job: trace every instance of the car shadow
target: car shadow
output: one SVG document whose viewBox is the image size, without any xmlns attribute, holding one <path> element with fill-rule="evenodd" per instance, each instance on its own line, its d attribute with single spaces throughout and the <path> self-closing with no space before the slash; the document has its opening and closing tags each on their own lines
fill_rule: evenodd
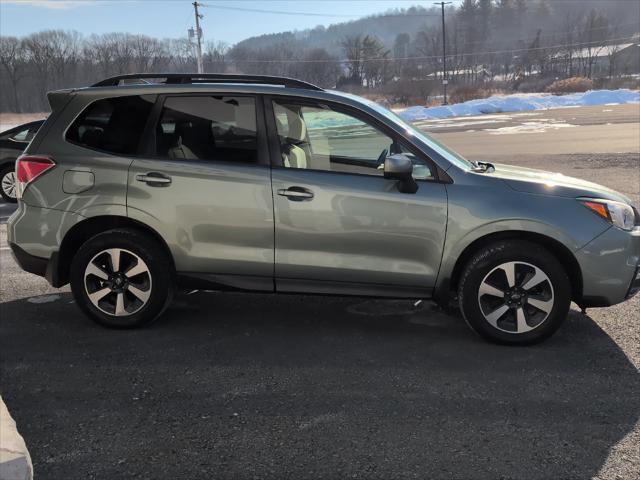
<svg viewBox="0 0 640 480">
<path fill-rule="evenodd" d="M 612 448 L 635 427 L 640 414 L 640 384 L 636 367 L 594 321 L 572 310 L 563 328 L 546 343 L 524 349 L 487 344 L 469 330 L 460 318 L 446 316 L 425 303 L 415 308 L 410 301 L 381 301 L 352 298 L 198 292 L 180 297 L 157 323 L 141 331 L 106 331 L 84 319 L 67 293 L 52 303 L 6 302 L 1 307 L 2 395 L 27 442 L 38 478 L 305 478 L 589 478 L 597 475 Z"/>
</svg>

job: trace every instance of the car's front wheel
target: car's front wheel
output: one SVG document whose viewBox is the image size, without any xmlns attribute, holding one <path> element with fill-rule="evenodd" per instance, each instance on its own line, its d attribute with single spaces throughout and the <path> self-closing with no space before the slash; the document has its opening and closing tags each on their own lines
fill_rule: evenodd
<svg viewBox="0 0 640 480">
<path fill-rule="evenodd" d="M 16 177 L 13 163 L 8 165 L 6 165 L 0 169 L 0 194 L 6 202 L 15 203 L 17 202 L 16 193 Z"/>
<path fill-rule="evenodd" d="M 505 240 L 486 246 L 475 253 L 464 268 L 458 287 L 459 304 L 465 319 L 472 329 L 488 340 L 500 343 L 520 345 L 537 343 L 551 336 L 560 326 L 567 316 L 571 300 L 571 286 L 568 276 L 560 262 L 544 248 L 534 243 L 514 240 Z"/>
<path fill-rule="evenodd" d="M 173 293 L 173 266 L 168 256 L 155 239 L 134 230 L 124 229 L 115 229 L 98 234 L 85 242 L 74 257 L 71 267 L 71 286 L 74 297 L 79 306 L 88 316 L 101 325 L 113 328 L 133 328 L 148 324 L 157 318 L 170 303 Z"/>
</svg>

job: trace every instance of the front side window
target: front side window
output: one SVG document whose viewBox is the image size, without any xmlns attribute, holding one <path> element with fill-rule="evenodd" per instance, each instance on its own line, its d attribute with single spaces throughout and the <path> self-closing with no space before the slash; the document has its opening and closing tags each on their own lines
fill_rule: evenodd
<svg viewBox="0 0 640 480">
<path fill-rule="evenodd" d="M 159 157 L 175 160 L 200 160 L 254 163 L 258 161 L 258 147 L 255 100 L 253 97 L 212 95 L 213 96 L 195 96 L 169 97 L 165 101 L 156 131 L 156 153 Z"/>
<path fill-rule="evenodd" d="M 403 153 L 414 161 L 414 179 L 427 179 L 431 177 L 431 171 L 426 163 L 411 153 L 398 142 L 368 123 L 354 116 L 324 105 L 311 105 L 274 101 L 273 106 L 280 147 L 283 166 L 287 167 L 361 174 L 382 176 L 384 172 L 384 160 L 390 154 Z"/>
<path fill-rule="evenodd" d="M 374 102 L 366 101 L 368 106 L 403 128 L 406 132 L 415 137 L 417 137 L 450 162 L 456 165 L 460 168 L 467 170 L 474 166 L 471 162 L 424 132 L 412 124 L 408 123 L 392 111 L 385 108 Z"/>
<path fill-rule="evenodd" d="M 74 122 L 67 131 L 66 136 L 67 141 L 89 148 L 116 154 L 132 155 L 137 153 L 146 122 L 156 99 L 156 95 L 147 95 L 145 96 L 132 96 L 101 99 L 90 104 Z"/>
</svg>

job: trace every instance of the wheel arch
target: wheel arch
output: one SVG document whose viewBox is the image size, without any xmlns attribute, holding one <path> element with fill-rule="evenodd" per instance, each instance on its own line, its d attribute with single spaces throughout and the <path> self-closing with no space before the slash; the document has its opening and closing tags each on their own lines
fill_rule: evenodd
<svg viewBox="0 0 640 480">
<path fill-rule="evenodd" d="M 581 268 L 576 258 L 569 248 L 559 241 L 546 235 L 529 231 L 508 230 L 486 234 L 476 239 L 466 246 L 457 259 L 450 275 L 441 281 L 436 292 L 436 298 L 440 301 L 445 301 L 451 297 L 451 293 L 456 291 L 463 269 L 474 253 L 480 249 L 492 243 L 503 240 L 525 240 L 542 246 L 558 260 L 565 270 L 570 280 L 573 300 L 579 302 L 582 297 L 583 281 Z"/>
<path fill-rule="evenodd" d="M 125 228 L 132 229 L 147 235 L 154 239 L 163 249 L 168 256 L 175 271 L 175 265 L 172 253 L 167 244 L 159 233 L 154 229 L 143 223 L 130 218 L 116 215 L 99 215 L 101 216 L 90 217 L 77 223 L 69 229 L 64 238 L 57 254 L 56 265 L 49 280 L 54 287 L 60 287 L 67 284 L 69 280 L 71 262 L 74 254 L 88 239 L 100 233 L 117 228 Z"/>
</svg>

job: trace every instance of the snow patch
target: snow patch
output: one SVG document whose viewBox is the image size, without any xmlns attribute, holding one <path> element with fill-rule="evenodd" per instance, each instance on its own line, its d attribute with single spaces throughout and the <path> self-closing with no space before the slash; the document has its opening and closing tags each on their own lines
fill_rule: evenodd
<svg viewBox="0 0 640 480">
<path fill-rule="evenodd" d="M 493 113 L 515 112 L 556 108 L 565 108 L 585 106 L 636 103 L 640 103 L 640 92 L 626 89 L 618 90 L 593 90 L 581 93 L 562 95 L 555 95 L 542 93 L 532 94 L 517 94 L 501 96 L 497 95 L 484 99 L 471 100 L 463 103 L 445 106 L 429 107 L 416 106 L 396 111 L 404 120 L 414 122 L 420 120 L 444 118 L 463 116 L 481 115 Z"/>
<path fill-rule="evenodd" d="M 558 122 L 559 123 L 551 122 L 543 118 L 542 121 L 530 122 L 525 122 L 520 125 L 504 127 L 493 129 L 486 129 L 486 131 L 493 135 L 515 134 L 524 133 L 542 133 L 548 130 L 555 130 L 565 128 L 576 127 L 576 125 Z"/>
<path fill-rule="evenodd" d="M 51 294 L 53 295 L 43 295 L 35 297 L 31 297 L 27 299 L 27 302 L 35 304 L 39 304 L 50 303 L 56 301 L 61 298 L 61 296 L 56 294 Z"/>
<path fill-rule="evenodd" d="M 425 122 L 416 122 L 416 126 L 420 128 L 429 129 L 460 127 L 478 125 L 483 125 L 500 123 L 504 123 L 508 120 L 495 119 L 491 118 L 492 119 L 456 122 L 444 120 L 437 120 Z M 468 117 L 460 117 L 465 119 Z"/>
</svg>

